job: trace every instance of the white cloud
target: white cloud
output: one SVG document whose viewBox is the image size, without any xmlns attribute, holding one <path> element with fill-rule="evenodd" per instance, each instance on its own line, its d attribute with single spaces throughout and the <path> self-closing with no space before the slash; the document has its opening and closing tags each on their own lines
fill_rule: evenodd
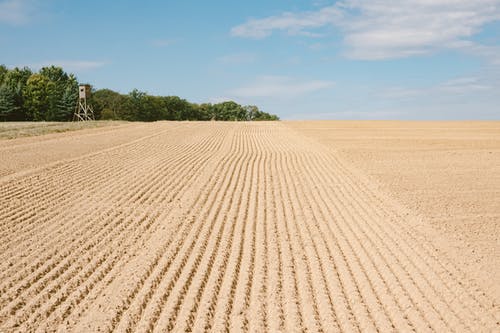
<svg viewBox="0 0 500 333">
<path fill-rule="evenodd" d="M 36 12 L 35 6 L 33 1 L 27 0 L 5 0 L 0 2 L 0 23 L 5 23 L 13 25 L 20 25 L 28 23 L 31 19 L 32 15 Z"/>
<path fill-rule="evenodd" d="M 246 86 L 232 90 L 230 93 L 235 96 L 241 98 L 268 97 L 294 97 L 314 92 L 320 90 L 332 87 L 334 83 L 330 81 L 315 80 L 305 81 L 283 76 L 262 76 L 257 78 L 254 82 Z"/>
<path fill-rule="evenodd" d="M 429 53 L 438 49 L 452 47 L 454 43 L 466 40 L 476 33 L 487 23 L 500 19 L 500 2 L 496 0 L 477 0 L 473 1 L 465 0 L 419 0 L 403 1 L 396 4 L 388 0 L 380 1 L 351 1 L 350 8 L 360 10 L 361 15 L 348 15 L 353 18 L 353 22 L 342 22 L 341 25 L 346 34 L 345 41 L 349 48 L 348 55 L 353 58 L 364 59 L 379 59 L 405 57 L 415 55 Z"/>
<path fill-rule="evenodd" d="M 405 57 L 429 53 L 442 48 L 456 48 L 457 43 L 467 48 L 468 39 L 479 31 L 486 24 L 500 19 L 500 0 L 410 0 L 404 1 L 382 0 L 345 0 L 318 10 L 298 13 L 286 13 L 261 19 L 252 19 L 230 30 L 233 36 L 252 38 L 264 38 L 276 31 L 283 31 L 293 35 L 316 34 L 326 27 L 336 27 L 344 33 L 344 42 L 348 49 L 346 55 L 351 58 L 370 60 Z"/>
<path fill-rule="evenodd" d="M 490 77 L 479 76 L 475 77 L 459 77 L 435 84 L 429 87 L 414 88 L 406 87 L 391 87 L 381 88 L 377 90 L 374 97 L 389 100 L 405 101 L 414 100 L 444 98 L 448 97 L 454 99 L 461 96 L 470 96 L 472 99 L 477 98 L 478 93 L 493 93 L 500 88 L 500 84 L 496 83 Z"/>
<path fill-rule="evenodd" d="M 332 24 L 343 15 L 340 9 L 335 6 L 331 6 L 323 8 L 318 11 L 309 12 L 297 14 L 287 12 L 277 16 L 273 16 L 262 19 L 251 19 L 244 24 L 232 28 L 231 33 L 233 36 L 254 38 L 258 39 L 266 37 L 272 34 L 273 30 L 282 30 L 292 35 L 305 35 L 316 36 L 318 35 L 306 29 L 323 27 L 328 24 Z"/>
<path fill-rule="evenodd" d="M 36 70 L 43 67 L 52 66 L 52 65 L 62 67 L 66 71 L 72 72 L 73 71 L 83 71 L 96 69 L 101 67 L 105 65 L 105 62 L 97 61 L 72 60 L 71 60 L 55 60 L 51 61 L 45 61 L 43 62 L 24 65 L 17 65 L 20 67 L 27 66 Z"/>
<path fill-rule="evenodd" d="M 436 89 L 438 91 L 442 91 L 452 93 L 459 93 L 457 94 L 466 93 L 473 93 L 479 91 L 492 89 L 490 85 L 486 84 L 479 79 L 481 78 L 475 77 L 463 77 L 447 81 L 437 86 Z"/>
<path fill-rule="evenodd" d="M 487 61 L 492 65 L 496 65 L 496 66 L 500 65 L 500 46 L 484 45 L 478 44 L 471 41 L 458 41 L 450 44 L 450 48 L 452 48 L 463 51 L 463 52 L 482 57 L 489 60 Z"/>
</svg>

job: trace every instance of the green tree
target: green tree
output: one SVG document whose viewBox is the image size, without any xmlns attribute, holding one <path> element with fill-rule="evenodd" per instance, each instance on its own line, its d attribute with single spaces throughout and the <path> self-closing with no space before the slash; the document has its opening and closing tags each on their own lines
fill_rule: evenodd
<svg viewBox="0 0 500 333">
<path fill-rule="evenodd" d="M 59 87 L 64 86 L 69 79 L 69 75 L 60 67 L 52 66 L 48 67 L 44 67 L 40 69 L 39 74 L 44 76 L 51 81 L 55 83 Z"/>
<path fill-rule="evenodd" d="M 61 97 L 57 104 L 56 112 L 53 119 L 59 121 L 67 121 L 71 120 L 76 108 L 76 104 L 78 99 L 78 83 L 74 77 L 68 81 Z"/>
<path fill-rule="evenodd" d="M 14 111 L 9 115 L 9 120 L 30 120 L 29 116 L 28 116 L 24 101 L 23 91 L 27 83 L 28 78 L 33 74 L 30 69 L 26 67 L 21 69 L 16 67 L 16 68 L 7 71 L 3 78 L 3 82 L 8 88 L 10 92 L 14 94 Z"/>
<path fill-rule="evenodd" d="M 188 120 L 199 120 L 203 121 L 210 120 L 211 118 L 210 114 L 211 104 L 205 104 L 207 103 L 199 104 L 193 104 L 195 103 L 191 104 L 192 111 L 191 112 L 191 118 Z"/>
<path fill-rule="evenodd" d="M 50 82 L 48 78 L 42 75 L 38 74 L 32 74 L 28 80 L 23 93 L 24 98 L 25 102 L 25 106 L 28 114 L 31 119 L 35 121 L 46 120 L 47 112 L 49 108 L 49 90 L 53 88 L 48 86 Z"/>
<path fill-rule="evenodd" d="M 257 106 L 251 105 L 247 105 L 249 106 L 244 106 L 244 107 L 246 114 L 246 120 L 252 121 L 256 119 L 256 118 L 260 112 Z"/>
<path fill-rule="evenodd" d="M 142 92 L 137 89 L 135 89 L 129 93 L 130 100 L 135 110 L 135 115 L 134 120 L 145 121 L 149 121 L 153 120 L 152 118 L 151 111 L 152 111 L 149 104 L 149 100 L 146 93 Z"/>
<path fill-rule="evenodd" d="M 198 106 L 198 119 L 196 120 L 211 120 L 213 115 L 213 109 L 212 104 L 208 103 L 203 103 L 199 105 Z"/>
<path fill-rule="evenodd" d="M 116 114 L 110 109 L 104 108 L 106 109 L 101 110 L 100 117 L 99 119 L 102 120 L 116 120 L 118 119 Z"/>
<path fill-rule="evenodd" d="M 184 120 L 188 119 L 188 117 L 190 110 L 190 104 L 188 101 L 177 96 L 166 96 L 161 98 L 162 104 L 166 110 L 165 113 L 166 113 L 165 118 L 167 120 Z"/>
<path fill-rule="evenodd" d="M 71 97 L 72 93 L 69 89 L 73 89 L 75 85 L 76 79 L 73 75 L 68 75 L 61 67 L 51 66 L 49 67 L 44 67 L 40 69 L 39 74 L 47 78 L 49 82 L 47 85 L 47 89 L 48 107 L 45 114 L 45 120 L 62 120 L 66 118 L 68 112 L 67 107 L 68 99 Z M 75 105 L 76 99 L 71 103 Z M 66 93 L 67 87 L 68 91 Z"/>
<path fill-rule="evenodd" d="M 0 121 L 13 120 L 21 120 L 19 119 L 15 119 L 19 112 L 19 108 L 16 104 L 16 93 L 11 87 L 6 84 L 0 84 Z"/>
<path fill-rule="evenodd" d="M 3 83 L 4 79 L 8 72 L 8 70 L 6 66 L 4 65 L 0 65 L 0 86 Z"/>
<path fill-rule="evenodd" d="M 91 102 L 94 108 L 94 111 L 98 119 L 124 119 L 122 116 L 122 112 L 124 108 L 127 97 L 109 89 L 101 89 L 92 93 Z"/>
<path fill-rule="evenodd" d="M 247 120 L 247 115 L 246 111 L 242 106 L 237 103 L 233 101 L 227 101 L 213 105 L 214 113 L 214 120 L 233 121 L 240 121 Z"/>
</svg>

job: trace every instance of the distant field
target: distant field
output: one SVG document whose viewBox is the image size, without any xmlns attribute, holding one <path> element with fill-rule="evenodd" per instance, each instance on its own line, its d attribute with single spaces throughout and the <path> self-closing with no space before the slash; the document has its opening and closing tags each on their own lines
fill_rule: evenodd
<svg viewBox="0 0 500 333">
<path fill-rule="evenodd" d="M 483 142 L 491 142 L 486 150 L 498 158 L 496 128 L 481 127 L 470 134 L 446 132 L 447 124 L 436 130 L 407 128 L 413 125 L 374 125 L 375 129 L 336 123 L 240 122 L 160 122 L 139 123 L 0 141 L 0 332 L 207 332 L 488 332 L 498 331 L 499 306 L 492 294 L 474 279 L 469 268 L 444 253 L 437 233 L 453 244 L 453 236 L 432 228 L 435 221 L 421 212 L 435 189 L 450 196 L 436 196 L 436 215 L 453 214 L 453 190 L 466 195 L 466 189 L 482 199 L 473 202 L 477 209 L 462 217 L 486 224 L 497 223 L 498 208 L 492 209 L 487 202 L 498 200 L 497 160 L 481 158 Z M 449 170 L 449 175 L 465 175 L 459 185 L 426 171 L 425 165 L 418 165 L 428 151 L 430 162 Z M 391 174 L 404 185 L 401 192 L 395 192 L 391 182 L 375 176 Z M 476 231 L 453 222 L 466 213 L 462 211 L 445 222 L 468 234 Z M 460 156 L 435 150 L 448 144 L 464 148 Z M 480 192 L 474 181 L 490 176 L 489 192 Z M 415 192 L 417 207 L 407 206 L 405 191 Z M 406 138 L 434 137 L 434 141 L 411 145 Z M 401 150 L 378 165 L 384 150 Z M 474 261 L 477 253 L 459 252 Z M 448 142 L 445 136 L 467 138 Z M 446 160 L 452 161 L 453 167 L 446 167 Z"/>
<path fill-rule="evenodd" d="M 0 139 L 12 139 L 22 137 L 37 136 L 45 134 L 63 132 L 71 131 L 89 128 L 94 128 L 108 126 L 116 126 L 125 123 L 120 121 L 92 121 L 90 122 L 0 122 Z"/>
<path fill-rule="evenodd" d="M 500 284 L 498 280 L 500 273 L 500 121 L 420 121 L 308 121 L 302 122 L 288 122 L 287 125 L 300 133 L 324 144 L 355 169 L 368 176 L 399 202 L 426 219 L 422 227 L 431 226 L 430 230 L 424 232 L 431 237 L 437 236 L 432 230 L 438 230 L 446 237 L 434 240 L 440 249 L 456 260 L 468 274 L 480 282 L 485 290 L 500 303 Z"/>
</svg>

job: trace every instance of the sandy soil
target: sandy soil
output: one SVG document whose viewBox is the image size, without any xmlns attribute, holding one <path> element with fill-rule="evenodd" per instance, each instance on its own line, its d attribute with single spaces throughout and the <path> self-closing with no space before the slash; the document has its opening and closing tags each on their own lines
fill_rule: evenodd
<svg viewBox="0 0 500 333">
<path fill-rule="evenodd" d="M 0 140 L 5 139 L 11 139 L 23 137 L 37 136 L 52 133 L 56 133 L 72 131 L 84 129 L 112 126 L 118 126 L 126 123 L 122 121 L 92 121 L 90 122 L 0 122 Z"/>
<path fill-rule="evenodd" d="M 126 124 L 98 128 L 81 130 L 62 134 L 56 133 L 33 137 L 21 138 L 13 140 L 0 140 L 0 177 L 16 173 L 52 163 L 62 163 L 69 159 L 96 152 L 100 153 L 105 149 L 110 148 L 115 149 L 118 145 L 130 143 L 135 140 L 142 140 L 153 134 L 156 128 L 154 124 Z M 176 127 L 172 123 L 171 128 Z"/>
<path fill-rule="evenodd" d="M 499 304 L 500 300 L 500 172 L 500 122 L 451 122 L 341 121 L 289 122 L 288 126 L 328 146 L 343 161 L 369 177 L 394 198 L 413 212 L 424 217 L 419 227 L 446 256 L 450 257 L 481 285 L 484 290 Z"/>
<path fill-rule="evenodd" d="M 0 331 L 155 332 L 247 331 L 251 332 L 422 331 L 498 331 L 499 307 L 455 262 L 441 255 L 434 243 L 417 229 L 423 218 L 401 205 L 369 178 L 354 170 L 331 149 L 281 123 L 162 123 L 133 124 L 109 136 L 84 131 L 60 134 L 56 140 L 11 143 L 11 156 L 19 149 L 19 171 L 13 171 L 10 164 L 2 169 L 10 170 L 0 180 Z M 74 139 L 71 135 L 80 135 L 87 148 L 72 153 Z M 40 162 L 37 167 L 25 162 L 30 151 Z M 112 142 L 103 146 L 102 137 L 110 138 Z"/>
</svg>

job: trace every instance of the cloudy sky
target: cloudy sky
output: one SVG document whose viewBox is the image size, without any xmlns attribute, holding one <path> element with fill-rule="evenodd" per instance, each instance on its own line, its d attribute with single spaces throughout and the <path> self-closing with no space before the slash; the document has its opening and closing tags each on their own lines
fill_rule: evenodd
<svg viewBox="0 0 500 333">
<path fill-rule="evenodd" d="M 500 0 L 349 0 L 337 1 L 315 0 L 232 1 L 226 0 L 198 1 L 126 1 L 0 0 L 0 62 L 10 67 L 27 66 L 35 69 L 50 64 L 59 65 L 76 74 L 80 81 L 90 82 L 97 88 L 108 88 L 126 93 L 134 88 L 160 95 L 177 95 L 195 102 L 216 102 L 231 99 L 243 104 L 255 104 L 265 111 L 278 114 L 284 119 L 500 119 Z"/>
</svg>

